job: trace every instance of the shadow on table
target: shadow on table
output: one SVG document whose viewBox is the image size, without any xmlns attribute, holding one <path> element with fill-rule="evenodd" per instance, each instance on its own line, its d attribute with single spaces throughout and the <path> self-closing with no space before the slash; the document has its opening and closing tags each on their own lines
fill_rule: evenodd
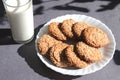
<svg viewBox="0 0 120 80">
<path fill-rule="evenodd" d="M 36 5 L 38 5 L 39 3 L 40 6 L 34 10 L 34 15 L 40 15 L 44 13 L 45 11 L 53 9 L 51 10 L 67 10 L 71 11 L 71 10 L 83 12 L 89 12 L 89 10 L 87 8 L 75 6 L 70 5 L 70 4 L 74 3 L 78 3 L 82 2 L 80 3 L 91 2 L 95 0 L 74 0 L 67 3 L 61 5 L 53 4 L 55 6 L 51 7 L 47 8 L 49 9 L 44 9 L 44 6 L 45 8 L 48 4 L 49 6 L 49 3 L 46 5 L 41 5 L 41 4 L 49 2 L 56 1 L 61 1 L 59 0 L 50 0 L 46 1 L 40 0 L 35 1 L 37 0 L 33 0 L 33 4 Z M 51 3 L 50 4 L 51 6 Z"/>
<path fill-rule="evenodd" d="M 7 20 L 5 14 L 5 10 L 3 5 L 2 0 L 0 0 L 0 24 L 3 25 L 5 20 L 6 22 Z"/>
<path fill-rule="evenodd" d="M 98 0 L 101 1 L 106 1 L 110 2 L 106 5 L 100 5 L 101 8 L 95 11 L 97 12 L 106 11 L 107 10 L 111 10 L 115 8 L 116 6 L 120 4 L 120 0 Z"/>
<path fill-rule="evenodd" d="M 58 0 L 46 0 L 48 1 L 40 0 L 33 0 L 33 5 L 39 5 L 39 7 L 34 10 L 34 15 L 39 15 L 43 14 L 46 10 L 43 8 L 46 6 L 48 5 L 43 5 L 41 4 L 46 3 L 54 1 L 60 1 Z M 50 3 L 50 5 L 51 5 L 51 4 Z M 48 9 L 47 8 L 47 10 L 48 10 Z"/>
<path fill-rule="evenodd" d="M 74 6 L 70 4 L 77 3 L 85 3 L 95 1 L 93 0 L 74 0 L 72 1 L 71 1 L 67 3 L 60 5 L 55 6 L 49 9 L 63 10 L 71 10 L 83 12 L 89 12 L 89 9 L 88 9 L 84 7 L 78 7 L 78 5 Z"/>
<path fill-rule="evenodd" d="M 116 65 L 120 65 L 120 50 L 115 50 L 115 53 L 113 57 L 114 61 Z"/>
<path fill-rule="evenodd" d="M 29 67 L 35 71 L 37 73 L 42 76 L 46 77 L 50 79 L 61 80 L 70 80 L 81 76 L 75 76 L 77 77 L 73 76 L 75 77 L 71 76 L 66 76 L 58 73 L 46 67 L 41 61 L 38 57 L 35 49 L 35 39 L 33 39 L 33 41 L 20 47 L 18 50 L 18 54 L 23 58 L 24 58 L 26 62 L 29 66 Z M 35 30 L 36 34 L 35 32 L 35 37 L 37 33 L 38 32 L 42 25 L 40 26 L 36 29 Z"/>
<path fill-rule="evenodd" d="M 4 45 L 17 44 L 13 39 L 12 36 L 11 29 L 0 29 L 0 45 Z"/>
<path fill-rule="evenodd" d="M 89 8 L 86 8 L 85 6 L 83 7 L 78 5 L 80 4 L 74 5 L 71 4 L 78 3 L 84 3 L 82 4 L 87 3 L 91 3 L 97 1 L 95 2 L 99 1 L 104 2 L 108 2 L 108 4 L 104 5 L 101 3 L 99 7 L 101 7 L 95 11 L 98 12 L 100 12 L 109 10 L 113 10 L 116 6 L 120 4 L 120 0 L 73 0 L 66 3 L 60 5 L 54 4 L 53 3 L 54 6 L 49 8 L 46 10 L 43 8 L 47 6 L 48 5 L 40 5 L 47 2 L 58 1 L 58 2 L 61 0 L 50 0 L 46 1 L 40 0 L 35 1 L 37 0 L 33 0 L 33 4 L 36 5 L 37 4 L 38 5 L 39 3 L 40 6 L 34 10 L 34 15 L 40 15 L 44 13 L 46 11 L 50 9 L 51 11 L 51 9 L 54 10 L 59 10 L 74 11 L 83 12 L 87 13 L 90 12 Z M 48 4 L 49 6 L 49 3 Z"/>
<path fill-rule="evenodd" d="M 56 1 L 60 1 L 58 0 L 45 0 L 47 1 L 43 0 L 31 0 L 33 1 L 33 5 L 37 5 L 47 2 Z"/>
</svg>

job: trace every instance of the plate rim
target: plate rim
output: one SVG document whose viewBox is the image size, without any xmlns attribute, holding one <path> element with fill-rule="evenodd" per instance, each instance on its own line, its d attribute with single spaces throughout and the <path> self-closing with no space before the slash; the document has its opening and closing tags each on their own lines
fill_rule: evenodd
<svg viewBox="0 0 120 80">
<path fill-rule="evenodd" d="M 37 53 L 37 55 L 42 62 L 49 68 L 57 72 L 62 74 L 67 75 L 75 76 L 84 75 L 96 72 L 97 71 L 98 71 L 106 66 L 110 61 L 113 57 L 115 51 L 116 43 L 115 38 L 110 28 L 101 21 L 93 17 L 85 15 L 77 14 L 67 14 L 65 15 L 59 16 L 50 20 L 46 23 L 44 24 L 42 28 L 41 28 L 36 36 L 35 42 L 35 46 Z M 83 16 L 91 18 L 96 20 L 97 22 L 102 23 L 102 25 L 110 32 L 108 33 L 112 33 L 109 35 L 111 35 L 113 42 L 113 47 L 112 54 L 108 61 L 103 65 L 105 66 L 103 66 L 98 69 L 88 73 L 81 74 L 77 73 L 78 74 L 73 74 L 69 73 L 69 70 L 67 73 L 63 72 L 60 72 L 63 70 L 59 71 L 54 69 L 56 66 L 53 65 L 48 63 L 49 62 L 45 62 L 43 58 L 46 58 L 40 54 L 37 46 L 37 41 L 40 36 L 37 35 L 40 35 L 41 29 L 43 29 L 43 27 L 47 26 L 49 24 L 59 18 L 66 17 L 64 16 L 69 16 L 67 17 L 72 16 Z M 63 69 L 58 67 L 57 67 L 59 69 Z M 41 33 L 41 35 L 42 35 L 42 34 Z M 53 68 L 53 66 L 54 66 L 54 67 Z"/>
</svg>

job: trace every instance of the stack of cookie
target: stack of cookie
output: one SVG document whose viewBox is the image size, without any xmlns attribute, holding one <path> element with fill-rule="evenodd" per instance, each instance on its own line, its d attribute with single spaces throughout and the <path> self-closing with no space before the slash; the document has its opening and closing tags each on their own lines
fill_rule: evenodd
<svg viewBox="0 0 120 80">
<path fill-rule="evenodd" d="M 51 61 L 53 62 L 53 64 L 59 67 L 72 68 L 84 68 L 88 66 L 88 65 L 92 63 L 101 61 L 103 57 L 103 55 L 99 48 L 106 46 L 109 42 L 108 36 L 102 30 L 87 23 L 83 22 L 78 22 L 72 19 L 69 19 L 65 20 L 61 23 L 57 22 L 53 22 L 49 24 L 48 29 L 48 33 L 44 34 L 41 38 L 38 39 L 38 48 L 41 54 L 42 55 L 46 57 Z"/>
</svg>

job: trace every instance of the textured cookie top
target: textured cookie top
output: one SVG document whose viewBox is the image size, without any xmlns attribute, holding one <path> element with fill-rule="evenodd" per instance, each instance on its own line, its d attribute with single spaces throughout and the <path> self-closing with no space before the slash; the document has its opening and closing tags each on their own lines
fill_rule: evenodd
<svg viewBox="0 0 120 80">
<path fill-rule="evenodd" d="M 72 66 L 79 68 L 84 68 L 88 66 L 88 64 L 80 59 L 76 54 L 74 51 L 74 45 L 71 45 L 67 47 L 65 53 L 66 56 L 69 62 L 69 64 L 70 62 Z"/>
<path fill-rule="evenodd" d="M 72 31 L 72 27 L 75 22 L 73 19 L 66 19 L 68 20 L 64 20 L 62 23 L 61 27 L 61 31 L 69 38 L 73 38 L 73 36 L 74 36 Z"/>
<path fill-rule="evenodd" d="M 57 39 L 60 40 L 66 40 L 67 39 L 65 35 L 63 34 L 59 28 L 60 24 L 61 23 L 55 22 L 54 22 L 50 23 L 50 25 L 48 27 L 48 32 Z"/>
<path fill-rule="evenodd" d="M 46 55 L 49 48 L 56 44 L 60 42 L 61 41 L 59 41 L 47 34 L 44 34 L 38 41 L 38 48 L 42 55 Z"/>
<path fill-rule="evenodd" d="M 83 32 L 83 37 L 86 43 L 89 45 L 97 48 L 102 47 L 108 44 L 109 42 L 108 36 L 100 29 L 96 27 L 88 27 L 90 28 L 86 28 Z"/>
<path fill-rule="evenodd" d="M 80 37 L 82 32 L 85 28 L 89 27 L 91 26 L 84 22 L 76 22 L 73 26 L 73 30 L 75 34 L 75 36 L 79 38 Z"/>
<path fill-rule="evenodd" d="M 88 45 L 83 42 L 78 42 L 76 45 L 76 50 L 79 56 L 84 60 L 90 63 L 93 62 L 97 62 L 101 60 L 102 60 L 103 56 L 100 50 L 96 48 L 92 47 Z"/>
<path fill-rule="evenodd" d="M 70 64 L 66 61 L 64 55 L 63 57 L 64 53 L 63 51 L 68 45 L 64 43 L 60 43 L 58 44 L 57 44 L 53 46 L 52 47 L 50 50 L 50 58 L 51 60 L 56 66 L 61 67 L 68 67 L 69 65 L 67 64 Z"/>
</svg>

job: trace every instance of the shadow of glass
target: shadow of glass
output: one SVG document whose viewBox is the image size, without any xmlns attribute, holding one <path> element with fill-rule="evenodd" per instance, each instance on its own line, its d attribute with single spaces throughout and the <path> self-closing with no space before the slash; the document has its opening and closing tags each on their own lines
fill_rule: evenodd
<svg viewBox="0 0 120 80">
<path fill-rule="evenodd" d="M 34 37 L 33 41 L 20 47 L 17 52 L 18 52 L 19 55 L 23 58 L 24 58 L 29 67 L 35 71 L 33 72 L 35 72 L 42 76 L 46 77 L 50 79 L 61 80 L 70 80 L 81 76 L 66 76 L 56 72 L 50 69 L 43 64 L 40 60 L 37 55 L 37 53 L 35 49 L 35 39 Z M 42 26 L 41 24 L 39 27 L 35 29 L 35 36 L 36 36 L 39 30 Z"/>
<path fill-rule="evenodd" d="M 115 53 L 113 57 L 114 61 L 116 65 L 120 65 L 120 50 L 115 50 Z"/>
<path fill-rule="evenodd" d="M 3 25 L 4 25 L 4 21 L 7 21 L 7 19 L 5 15 L 5 11 L 2 0 L 0 0 L 0 24 Z"/>
<path fill-rule="evenodd" d="M 0 29 L 0 45 L 6 45 L 15 44 L 19 44 L 15 42 L 12 37 L 11 29 Z"/>
<path fill-rule="evenodd" d="M 115 8 L 116 6 L 120 4 L 120 0 L 98 0 L 101 1 L 106 1 L 110 2 L 106 5 L 102 5 L 100 6 L 101 8 L 97 10 L 95 11 L 97 12 L 106 11 L 107 10 L 111 10 Z"/>
</svg>

